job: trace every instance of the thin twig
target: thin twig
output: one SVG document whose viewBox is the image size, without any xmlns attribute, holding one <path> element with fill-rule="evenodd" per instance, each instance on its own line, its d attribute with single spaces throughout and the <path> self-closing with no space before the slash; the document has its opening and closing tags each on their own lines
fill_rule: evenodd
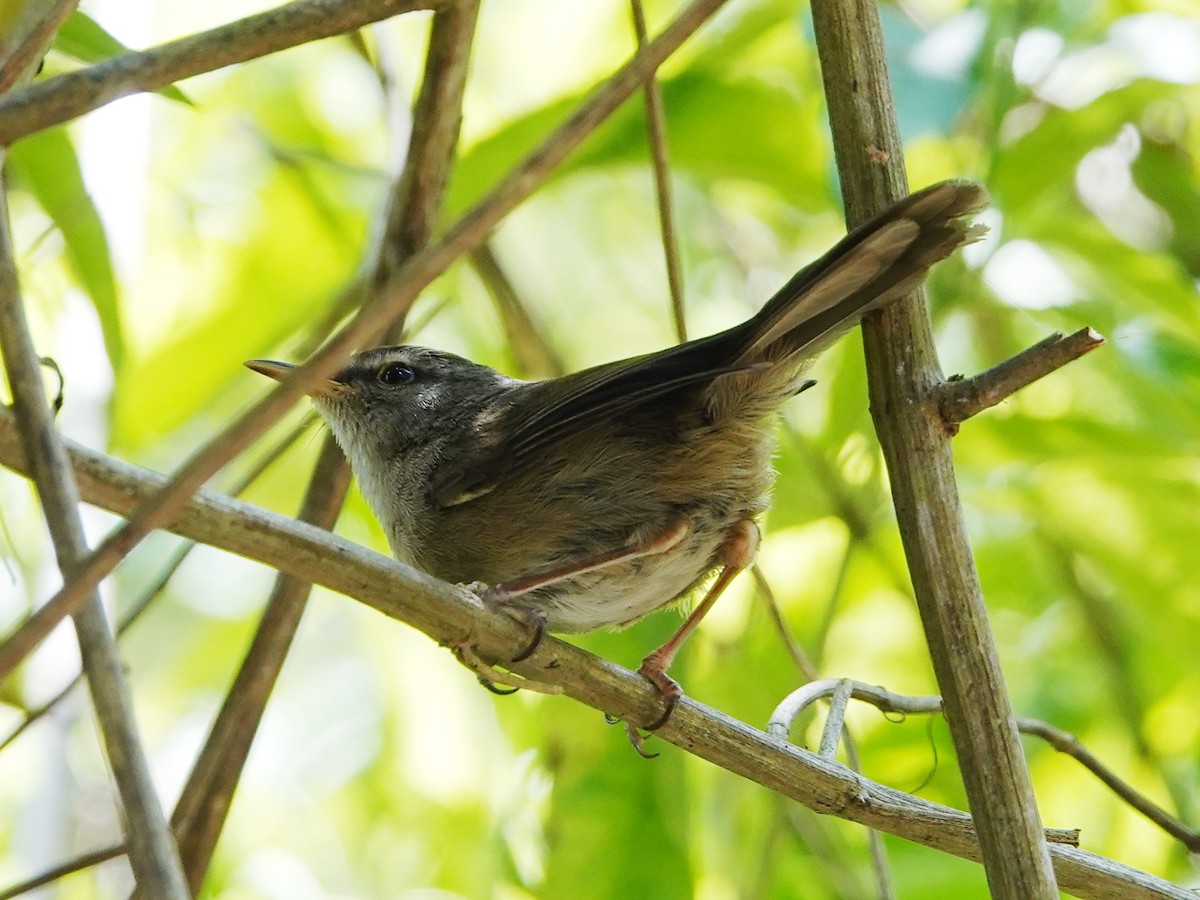
<svg viewBox="0 0 1200 900">
<path fill-rule="evenodd" d="M 25 75 L 29 73 L 46 51 L 58 29 L 78 5 L 79 0 L 44 0 L 40 3 L 28 3 L 14 4 L 19 11 L 19 18 L 38 17 L 30 26 L 19 21 L 9 26 L 9 36 L 19 33 L 24 25 L 28 30 L 17 38 L 19 42 L 0 61 L 0 93 L 7 92 Z"/>
<path fill-rule="evenodd" d="M 1185 845 L 1190 852 L 1200 852 L 1200 833 L 1163 809 L 1118 776 L 1072 734 L 1043 721 L 1028 717 L 1017 717 L 1019 732 L 1041 738 L 1058 751 L 1072 757 L 1112 790 L 1115 794 L 1171 836 Z M 795 720 L 804 709 L 822 697 L 835 696 L 839 690 L 848 690 L 853 698 L 869 703 L 884 712 L 906 714 L 933 714 L 943 712 L 942 698 L 936 695 L 902 695 L 879 687 L 845 679 L 830 678 L 812 682 L 796 690 L 781 702 L 771 716 L 767 731 L 777 737 L 786 738 Z"/>
<path fill-rule="evenodd" d="M 817 667 L 795 639 L 783 618 L 773 591 L 757 563 L 750 568 L 759 591 L 763 597 L 774 625 L 798 670 L 808 681 L 816 681 L 819 676 Z M 868 828 L 867 833 L 878 900 L 892 900 L 894 893 L 890 867 L 881 833 L 876 829 Z M 861 773 L 862 769 L 856 743 L 850 731 L 842 728 L 842 738 L 850 767 L 856 772 Z"/>
<path fill-rule="evenodd" d="M 839 557 L 836 574 L 828 587 L 828 595 L 818 622 L 813 640 L 815 648 L 814 657 L 814 664 L 821 667 L 824 663 L 829 639 L 846 587 L 851 565 L 857 545 L 854 532 L 850 531 L 846 545 Z"/>
<path fill-rule="evenodd" d="M 819 746 L 818 752 L 823 758 L 831 759 L 835 757 L 838 745 L 841 741 L 847 704 L 852 690 L 852 685 L 849 679 L 838 679 L 838 685 L 830 695 L 830 708 Z"/>
<path fill-rule="evenodd" d="M 539 327 L 496 255 L 490 240 L 470 254 L 471 264 L 491 295 L 499 313 L 505 331 L 506 345 L 511 348 L 522 377 L 555 377 L 566 373 L 562 359 L 543 336 Z"/>
<path fill-rule="evenodd" d="M 177 548 L 156 579 L 144 590 L 139 598 L 127 612 L 123 614 L 116 630 L 117 637 L 122 637 L 149 607 L 153 601 L 163 590 L 196 545 L 189 541 Z M 0 751 L 4 750 L 26 730 L 42 718 L 64 700 L 84 678 L 84 673 L 80 672 L 54 695 L 38 706 L 26 711 L 24 718 L 0 743 Z"/>
<path fill-rule="evenodd" d="M 402 13 L 439 7 L 446 0 L 295 0 L 295 2 L 143 51 L 129 52 L 76 71 L 54 76 L 0 98 L 0 144 L 7 145 L 24 136 L 70 120 L 127 95 L 158 90 L 180 80 L 341 33 Z"/>
<path fill-rule="evenodd" d="M 1072 734 L 1043 721 L 1025 717 L 1018 717 L 1018 726 L 1021 732 L 1042 738 L 1056 750 L 1070 756 L 1087 769 L 1124 801 L 1164 831 L 1180 842 L 1192 853 L 1200 853 L 1200 831 L 1190 827 L 1155 803 L 1115 773 L 1088 749 Z"/>
<path fill-rule="evenodd" d="M 126 851 L 125 844 L 117 844 L 83 854 L 45 871 L 34 877 L 12 885 L 0 892 L 0 900 L 8 900 L 37 889 L 85 869 L 122 856 Z"/>
<path fill-rule="evenodd" d="M 956 429 L 959 423 L 1003 401 L 1016 392 L 1103 344 L 1105 338 L 1091 328 L 1085 328 L 1068 336 L 1056 332 L 1007 360 L 971 378 L 952 379 L 941 384 L 935 391 L 941 415 L 949 428 Z"/>
<path fill-rule="evenodd" d="M 774 626 L 798 671 L 808 680 L 815 680 L 820 676 L 817 668 L 791 632 L 784 620 L 773 591 L 759 565 L 756 561 L 751 567 L 751 573 L 757 588 L 763 598 Z"/>
<path fill-rule="evenodd" d="M 642 79 L 685 41 L 726 0 L 694 0 L 673 23 L 608 80 L 479 203 L 465 214 L 443 237 L 412 256 L 372 306 L 370 315 L 357 317 L 329 341 L 317 354 L 189 458 L 157 495 L 147 499 L 76 568 L 73 578 L 0 646 L 0 681 L 8 675 L 65 615 L 69 615 L 88 594 L 150 531 L 172 521 L 199 487 L 273 423 L 322 378 L 329 376 L 353 349 L 370 341 L 400 315 L 423 289 L 462 255 L 480 245 L 499 221 L 528 196 L 572 150 L 636 90 Z"/>
<path fill-rule="evenodd" d="M 797 716 L 811 704 L 822 697 L 831 696 L 846 679 L 828 678 L 807 683 L 790 694 L 776 707 L 769 720 L 766 731 L 776 737 L 786 739 Z M 877 686 L 850 680 L 851 697 L 873 704 L 882 711 L 909 714 L 942 712 L 942 699 L 936 695 L 910 695 L 898 694 Z"/>
<path fill-rule="evenodd" d="M 1135 655 L 1132 651 L 1130 624 L 1096 586 L 1082 580 L 1071 551 L 1060 545 L 1057 537 L 1041 534 L 1038 542 L 1052 550 L 1068 588 L 1068 593 L 1079 605 L 1080 619 L 1094 640 L 1101 665 L 1106 670 L 1115 713 L 1124 723 L 1125 733 L 1138 755 L 1157 772 L 1168 791 L 1178 816 L 1182 817 L 1193 809 L 1192 800 L 1193 782 L 1187 775 L 1166 764 L 1143 726 L 1149 713 L 1147 700 L 1143 694 L 1144 681 L 1135 671 Z"/>
<path fill-rule="evenodd" d="M 647 131 L 651 148 L 657 205 L 676 336 L 680 343 L 687 340 L 682 269 L 679 253 L 672 198 L 666 128 L 666 117 L 660 88 L 656 76 L 652 73 L 646 77 L 644 89 Z M 631 0 L 631 9 L 638 48 L 643 48 L 647 41 L 647 28 L 642 0 Z"/>
<path fill-rule="evenodd" d="M 138 731 L 126 675 L 96 587 L 92 585 L 73 615 L 83 665 L 124 813 L 124 825 L 135 879 L 162 898 L 187 898 L 178 855 L 158 798 Z M 34 461 L 33 478 L 64 581 L 88 552 L 79 509 L 79 494 L 62 441 L 55 427 L 53 410 L 42 385 L 41 361 L 33 346 L 21 299 L 6 203 L 0 198 L 0 349 L 13 398 L 14 410 L 29 457 Z"/>
<path fill-rule="evenodd" d="M 509 616 L 486 607 L 473 595 L 332 534 L 203 489 L 171 521 L 170 530 L 313 581 L 361 601 L 384 614 L 411 624 L 445 646 L 468 641 L 486 658 L 510 659 L 528 646 L 527 628 Z M 686 751 L 824 813 L 832 814 L 968 859 L 979 860 L 979 847 L 968 815 L 873 782 L 685 697 L 657 735 Z M 632 721 L 646 721 L 660 708 L 661 696 L 641 676 L 548 636 L 529 658 L 511 667 L 523 676 L 562 686 L 565 696 Z M 1057 846 L 1050 848 L 1063 888 L 1080 897 L 1101 900 L 1140 900 L 1145 897 L 1196 900 L 1192 894 L 1159 878 L 1086 851 Z M 123 516 L 163 486 L 167 478 L 67 442 L 81 492 L 86 500 Z M 0 464 L 23 474 L 28 472 L 11 414 L 0 408 Z M 1071 832 L 1049 831 L 1051 838 L 1067 839 Z"/>
</svg>

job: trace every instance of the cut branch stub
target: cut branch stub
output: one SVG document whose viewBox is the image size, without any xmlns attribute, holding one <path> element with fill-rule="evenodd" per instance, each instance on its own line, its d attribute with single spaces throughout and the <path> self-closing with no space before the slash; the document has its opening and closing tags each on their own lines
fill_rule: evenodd
<svg viewBox="0 0 1200 900">
<path fill-rule="evenodd" d="M 955 433 L 960 423 L 984 410 L 1000 403 L 1019 390 L 1062 367 L 1103 344 L 1104 337 L 1088 326 L 1068 336 L 1056 332 L 1007 360 L 973 377 L 948 380 L 936 389 L 936 398 L 939 411 L 951 433 Z"/>
</svg>

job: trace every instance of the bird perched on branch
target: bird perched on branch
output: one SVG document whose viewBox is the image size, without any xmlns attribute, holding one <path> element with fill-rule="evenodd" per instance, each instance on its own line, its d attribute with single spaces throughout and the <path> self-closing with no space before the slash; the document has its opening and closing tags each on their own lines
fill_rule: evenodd
<svg viewBox="0 0 1200 900">
<path fill-rule="evenodd" d="M 982 187 L 948 180 L 906 197 L 849 234 L 821 258 L 798 273 L 751 319 L 723 332 L 646 355 L 539 382 L 516 380 L 452 354 L 415 346 L 391 346 L 365 350 L 311 393 L 316 406 L 343 450 L 398 559 L 447 581 L 468 583 L 487 602 L 516 610 L 553 632 L 578 632 L 628 624 L 687 596 L 716 573 L 701 600 L 671 640 L 645 658 L 639 671 L 658 687 L 667 703 L 661 726 L 682 692 L 666 670 L 679 647 L 736 574 L 751 563 L 760 537 L 756 519 L 768 506 L 773 476 L 774 415 L 788 399 L 811 384 L 801 378 L 805 364 L 863 315 L 915 288 L 931 266 L 983 232 L 964 220 L 988 202 Z M 254 359 L 247 366 L 276 379 L 286 378 L 290 364 Z"/>
</svg>

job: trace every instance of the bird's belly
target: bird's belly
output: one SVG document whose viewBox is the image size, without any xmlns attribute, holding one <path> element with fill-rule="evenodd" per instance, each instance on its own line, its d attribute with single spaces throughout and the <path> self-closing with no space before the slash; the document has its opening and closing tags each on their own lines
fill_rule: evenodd
<svg viewBox="0 0 1200 900">
<path fill-rule="evenodd" d="M 652 545 L 683 524 L 687 533 L 667 550 L 608 564 L 537 587 L 508 601 L 544 615 L 549 630 L 565 634 L 626 625 L 679 599 L 720 564 L 722 543 L 739 524 L 755 519 L 765 508 L 773 475 L 769 462 L 772 444 L 769 431 L 757 415 L 747 422 L 725 423 L 719 441 L 706 432 L 673 439 L 656 455 L 628 439 L 600 433 L 593 441 L 595 452 L 576 446 L 467 503 L 415 520 L 437 526 L 428 535 L 395 533 L 394 546 L 407 544 L 415 565 L 444 580 L 496 585 L 537 582 L 540 575 L 575 569 L 621 549 Z"/>
<path fill-rule="evenodd" d="M 545 617 L 548 630 L 560 633 L 584 632 L 627 625 L 677 600 L 715 568 L 720 535 L 705 538 L 692 534 L 677 547 L 664 553 L 614 565 L 573 577 L 513 599 L 511 604 L 535 610 Z"/>
</svg>

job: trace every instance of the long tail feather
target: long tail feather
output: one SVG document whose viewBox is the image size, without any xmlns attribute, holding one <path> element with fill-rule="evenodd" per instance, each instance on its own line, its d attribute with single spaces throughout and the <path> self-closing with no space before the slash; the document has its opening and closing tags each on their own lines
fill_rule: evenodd
<svg viewBox="0 0 1200 900">
<path fill-rule="evenodd" d="M 781 359 L 792 355 L 812 355 L 854 324 L 866 313 L 911 290 L 924 276 L 930 266 L 952 254 L 957 248 L 982 236 L 985 228 L 962 221 L 961 217 L 978 211 L 989 201 L 984 188 L 966 181 L 947 181 L 933 185 L 901 201 L 847 235 L 821 259 L 801 271 L 744 325 L 744 343 L 737 362 Z"/>
</svg>

